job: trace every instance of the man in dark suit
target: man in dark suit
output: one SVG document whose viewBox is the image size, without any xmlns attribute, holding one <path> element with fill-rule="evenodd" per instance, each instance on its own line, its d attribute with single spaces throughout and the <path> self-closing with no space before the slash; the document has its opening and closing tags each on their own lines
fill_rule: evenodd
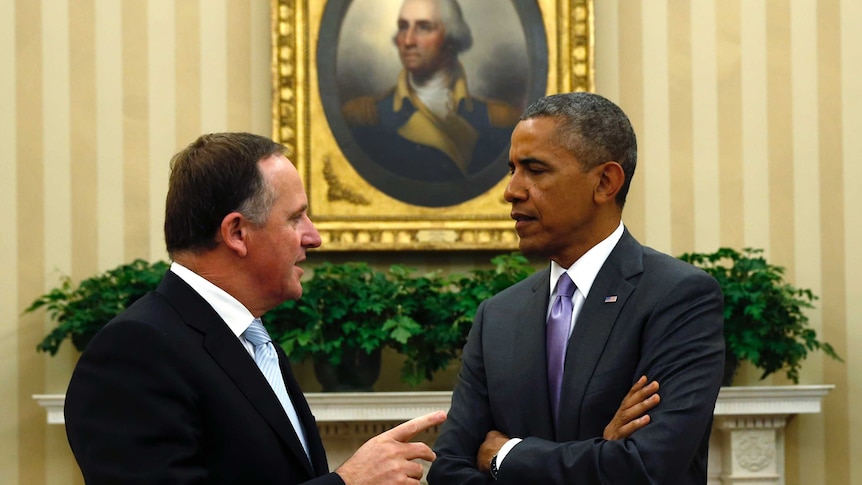
<svg viewBox="0 0 862 485">
<path fill-rule="evenodd" d="M 722 296 L 718 282 L 690 265 L 639 244 L 621 223 L 621 214 L 636 163 L 636 137 L 628 119 L 618 106 L 593 93 L 571 93 L 545 97 L 526 109 L 512 135 L 510 154 L 511 178 L 505 192 L 524 253 L 549 258 L 551 266 L 481 304 L 463 353 L 462 368 L 446 424 L 434 447 L 438 457 L 427 477 L 432 485 L 498 483 L 513 484 L 658 484 L 681 485 L 706 483 L 707 452 L 713 412 L 720 385 L 724 359 Z M 645 374 L 661 384 L 661 401 L 651 410 L 649 424 L 620 440 L 603 439 L 603 428 L 632 384 Z M 558 321 L 566 321 L 560 337 L 552 337 Z M 571 307 L 565 319 L 561 316 L 564 301 Z M 575 291 L 558 296 L 561 287 Z"/>
<path fill-rule="evenodd" d="M 298 172 L 283 154 L 283 147 L 264 137 L 241 133 L 204 135 L 174 157 L 166 204 L 165 239 L 173 263 L 156 290 L 138 300 L 97 334 L 80 357 L 66 394 L 65 415 L 68 440 L 88 484 L 362 484 L 418 483 L 424 468 L 413 459 L 434 460 L 434 454 L 424 443 L 407 443 L 416 433 L 445 421 L 445 413 L 439 412 L 416 418 L 370 440 L 331 474 L 315 420 L 280 347 L 269 342 L 257 318 L 280 302 L 301 297 L 300 279 L 307 249 L 320 246 L 321 238 L 307 215 L 307 200 Z"/>
</svg>

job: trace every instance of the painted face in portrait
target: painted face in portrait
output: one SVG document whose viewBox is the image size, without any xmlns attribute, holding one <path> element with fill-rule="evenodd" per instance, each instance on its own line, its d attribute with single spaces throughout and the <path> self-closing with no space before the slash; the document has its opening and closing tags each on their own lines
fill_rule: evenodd
<svg viewBox="0 0 862 485">
<path fill-rule="evenodd" d="M 403 4 L 400 11 L 397 25 L 398 29 L 395 39 L 401 61 L 404 67 L 415 76 L 426 77 L 431 75 L 451 60 L 447 45 L 445 28 L 441 21 L 437 4 L 432 0 L 406 0 Z"/>
</svg>

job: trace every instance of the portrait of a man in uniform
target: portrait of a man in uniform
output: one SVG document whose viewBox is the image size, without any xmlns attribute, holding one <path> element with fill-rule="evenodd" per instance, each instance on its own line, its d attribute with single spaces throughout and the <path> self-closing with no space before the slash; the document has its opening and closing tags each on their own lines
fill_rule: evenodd
<svg viewBox="0 0 862 485">
<path fill-rule="evenodd" d="M 321 26 L 318 53 L 320 96 L 330 127 L 346 158 L 366 181 L 386 194 L 409 204 L 436 207 L 459 204 L 486 192 L 506 176 L 509 138 L 524 105 L 545 94 L 547 71 L 547 51 L 541 14 L 535 4 L 500 0 L 329 0 Z"/>
<path fill-rule="evenodd" d="M 440 182 L 463 180 L 481 171 L 493 162 L 507 145 L 511 131 L 518 119 L 521 110 L 501 100 L 485 99 L 471 95 L 463 66 L 458 55 L 472 48 L 473 36 L 456 0 L 404 0 L 400 9 L 393 41 L 403 67 L 393 87 L 378 96 L 364 96 L 351 99 L 344 105 L 343 114 L 357 141 L 368 155 L 393 173 L 417 180 Z"/>
</svg>

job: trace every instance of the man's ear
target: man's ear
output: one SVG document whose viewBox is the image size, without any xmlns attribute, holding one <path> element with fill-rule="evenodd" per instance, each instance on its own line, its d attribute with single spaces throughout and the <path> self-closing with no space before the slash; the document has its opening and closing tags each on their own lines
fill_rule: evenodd
<svg viewBox="0 0 862 485">
<path fill-rule="evenodd" d="M 247 229 L 248 223 L 244 216 L 238 212 L 232 212 L 225 216 L 222 220 L 219 233 L 221 240 L 229 250 L 233 251 L 243 258 L 248 252 L 247 244 L 247 238 L 248 234 Z"/>
<path fill-rule="evenodd" d="M 609 161 L 595 168 L 599 173 L 599 181 L 596 187 L 595 194 L 595 199 L 597 203 L 605 203 L 609 201 L 615 201 L 616 195 L 621 189 L 625 181 L 625 173 L 619 162 Z"/>
</svg>

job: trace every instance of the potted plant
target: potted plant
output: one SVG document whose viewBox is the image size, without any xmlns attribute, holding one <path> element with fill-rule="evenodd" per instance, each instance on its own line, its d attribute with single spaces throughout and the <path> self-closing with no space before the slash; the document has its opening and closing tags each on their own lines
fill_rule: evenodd
<svg viewBox="0 0 862 485">
<path fill-rule="evenodd" d="M 827 355 L 842 362 L 830 344 L 818 340 L 815 330 L 811 329 L 804 311 L 813 307 L 813 303 L 817 298 L 811 290 L 797 288 L 784 281 L 784 268 L 770 264 L 764 258 L 761 249 L 746 248 L 740 252 L 730 248 L 721 248 L 714 253 L 686 253 L 679 258 L 703 269 L 718 281 L 724 294 L 724 331 L 726 343 L 726 357 L 724 385 L 730 385 L 740 361 L 749 361 L 762 371 L 761 380 L 773 373 L 783 370 L 792 382 L 798 383 L 801 363 L 810 351 L 821 350 Z"/>
<path fill-rule="evenodd" d="M 149 263 L 142 259 L 137 259 L 129 264 L 125 264 L 83 280 L 79 285 L 73 286 L 70 276 L 62 276 L 60 285 L 33 301 L 23 312 L 28 313 L 44 308 L 57 325 L 37 346 L 37 350 L 55 355 L 63 341 L 68 337 L 76 349 L 82 351 L 96 332 L 126 308 L 149 291 L 154 290 L 170 265 L 164 262 Z"/>
<path fill-rule="evenodd" d="M 427 283 L 421 280 L 416 282 L 421 286 L 417 294 L 427 296 L 409 299 L 411 317 L 419 324 L 419 328 L 397 350 L 406 356 L 401 380 L 414 386 L 424 380 L 431 380 L 434 372 L 444 368 L 454 359 L 458 358 L 465 343 L 477 309 L 482 301 L 529 276 L 534 270 L 527 259 L 519 253 L 497 255 L 490 260 L 494 267 L 487 269 L 474 269 L 466 273 L 455 273 L 430 279 Z"/>
<path fill-rule="evenodd" d="M 405 288 L 386 273 L 372 269 L 367 263 L 359 262 L 336 264 L 326 262 L 315 269 L 312 277 L 304 282 L 302 299 L 287 301 L 265 314 L 263 320 L 274 340 L 280 343 L 292 360 L 299 361 L 310 359 L 315 362 L 315 373 L 326 391 L 351 390 L 370 390 L 380 373 L 380 353 L 383 348 L 406 340 L 419 327 L 406 313 L 402 305 L 408 292 L 412 293 L 412 288 Z"/>
<path fill-rule="evenodd" d="M 523 256 L 512 254 L 493 258 L 494 268 L 446 275 L 438 271 L 420 275 L 414 270 L 395 264 L 386 271 L 373 270 L 367 263 L 321 264 L 311 278 L 303 282 L 304 294 L 300 300 L 286 302 L 264 315 L 263 319 L 275 341 L 279 342 L 294 361 L 308 359 L 315 360 L 318 373 L 340 373 L 348 362 L 359 363 L 358 368 L 370 370 L 372 382 L 359 385 L 368 390 L 379 372 L 380 351 L 387 346 L 406 356 L 401 379 L 411 385 L 418 385 L 457 358 L 466 339 L 477 306 L 484 299 L 527 276 L 532 270 Z M 77 350 L 82 351 L 93 335 L 113 318 L 146 293 L 155 289 L 170 265 L 162 260 L 152 263 L 139 259 L 82 280 L 76 287 L 69 276 L 62 276 L 59 286 L 34 300 L 24 313 L 29 313 L 43 308 L 57 324 L 36 348 L 54 356 L 65 339 L 70 339 Z"/>
<path fill-rule="evenodd" d="M 427 380 L 459 356 L 479 303 L 534 272 L 527 259 L 516 253 L 492 258 L 493 268 L 446 275 L 436 272 L 420 275 L 414 270 L 396 264 L 385 271 L 372 270 L 366 263 L 324 264 L 316 269 L 313 277 L 303 283 L 303 299 L 286 302 L 263 316 L 273 338 L 282 345 L 294 361 L 309 359 L 340 366 L 347 354 L 351 360 L 371 358 L 373 363 L 358 366 L 379 369 L 379 351 L 387 346 L 406 356 L 401 379 L 412 386 Z M 784 268 L 767 263 L 759 249 L 721 249 L 712 253 L 686 253 L 679 258 L 703 269 L 718 280 L 725 297 L 724 328 L 727 350 L 726 354 L 725 385 L 730 385 L 740 361 L 748 361 L 763 371 L 761 378 L 783 370 L 791 381 L 798 382 L 801 363 L 811 351 L 819 350 L 842 362 L 830 344 L 819 341 L 804 312 L 818 299 L 810 289 L 798 289 L 784 281 Z M 35 300 L 24 313 L 44 308 L 57 324 L 36 347 L 54 356 L 67 337 L 79 352 L 102 326 L 140 297 L 155 288 L 169 266 L 167 262 L 136 260 L 86 279 L 74 286 L 70 277 L 62 276 L 60 285 Z"/>
<path fill-rule="evenodd" d="M 324 391 L 353 390 L 370 390 L 379 373 L 381 349 L 388 347 L 406 356 L 401 373 L 402 381 L 414 386 L 432 378 L 434 373 L 445 367 L 460 354 L 479 302 L 528 275 L 532 271 L 523 255 L 504 255 L 493 259 L 496 268 L 444 276 L 439 271 L 418 276 L 415 270 L 399 265 L 393 265 L 386 271 L 373 270 L 367 263 L 357 262 L 338 264 L 325 263 L 315 269 L 313 277 L 303 282 L 303 296 L 299 300 L 285 302 L 265 315 L 264 320 L 274 340 L 278 341 L 294 361 L 313 360 L 316 375 L 323 385 Z"/>
</svg>

